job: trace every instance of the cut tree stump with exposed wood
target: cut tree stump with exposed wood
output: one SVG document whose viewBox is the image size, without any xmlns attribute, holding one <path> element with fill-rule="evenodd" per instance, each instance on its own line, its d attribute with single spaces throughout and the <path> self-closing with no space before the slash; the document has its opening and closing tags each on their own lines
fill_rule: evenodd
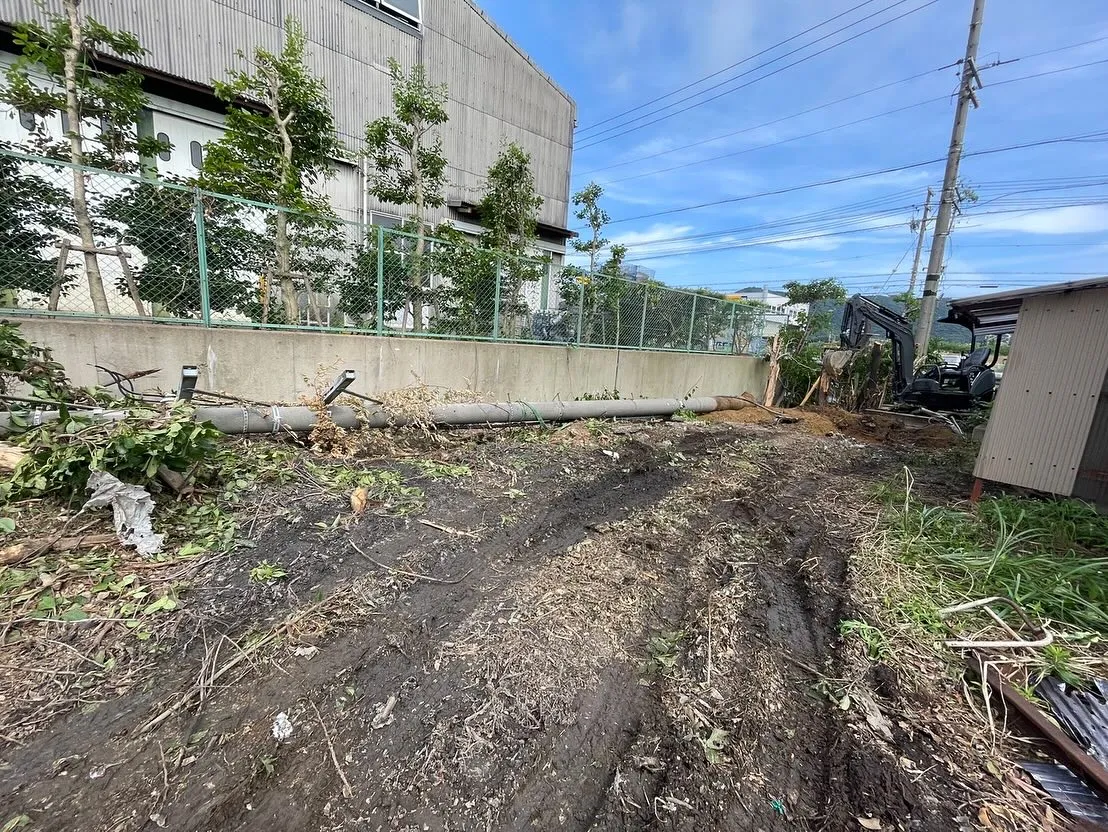
<svg viewBox="0 0 1108 832">
<path fill-rule="evenodd" d="M 19 448 L 8 444 L 0 443 L 0 471 L 9 473 L 13 472 L 18 464 L 26 456 L 26 452 Z"/>
</svg>

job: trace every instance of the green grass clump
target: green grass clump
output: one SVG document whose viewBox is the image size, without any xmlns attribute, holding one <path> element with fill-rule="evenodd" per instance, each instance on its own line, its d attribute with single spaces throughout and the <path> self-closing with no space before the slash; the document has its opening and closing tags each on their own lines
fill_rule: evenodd
<svg viewBox="0 0 1108 832">
<path fill-rule="evenodd" d="M 1091 505 L 1075 500 L 1048 500 L 1009 496 L 982 499 L 975 514 L 947 507 L 926 506 L 908 495 L 896 513 L 898 517 L 892 531 L 905 562 L 935 573 L 947 589 L 963 599 L 1002 595 L 1012 598 L 1034 617 L 1088 632 L 1108 634 L 1108 517 L 1099 515 Z"/>
</svg>

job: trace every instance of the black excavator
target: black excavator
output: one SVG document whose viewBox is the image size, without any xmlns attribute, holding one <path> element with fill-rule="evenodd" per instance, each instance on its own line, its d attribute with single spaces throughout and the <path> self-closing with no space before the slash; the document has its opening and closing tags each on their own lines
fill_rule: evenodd
<svg viewBox="0 0 1108 832">
<path fill-rule="evenodd" d="M 843 349 L 857 350 L 865 347 L 872 337 L 871 325 L 884 330 L 892 345 L 893 389 L 894 396 L 898 404 L 940 411 L 965 411 L 992 400 L 996 392 L 997 378 L 994 368 L 1000 355 L 1001 334 L 995 334 L 995 342 L 978 347 L 976 334 L 971 330 L 971 349 L 958 364 L 927 364 L 916 371 L 914 339 L 911 323 L 905 317 L 862 295 L 854 295 L 844 306 L 840 341 Z"/>
</svg>

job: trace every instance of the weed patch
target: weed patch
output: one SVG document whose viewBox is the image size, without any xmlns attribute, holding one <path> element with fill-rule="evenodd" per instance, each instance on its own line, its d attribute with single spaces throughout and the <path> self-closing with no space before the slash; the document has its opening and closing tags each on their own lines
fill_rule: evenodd
<svg viewBox="0 0 1108 832">
<path fill-rule="evenodd" d="M 953 508 L 924 505 L 907 494 L 902 505 L 893 511 L 890 529 L 905 563 L 933 571 L 939 582 L 956 601 L 999 595 L 1009 596 L 1037 618 L 1077 630 L 1108 634 L 1108 587 L 1102 577 L 1108 573 L 1108 557 L 1096 553 L 1108 552 L 1108 518 L 1099 516 L 1092 507 L 1075 500 L 1041 500 L 1008 496 L 980 501 L 976 514 Z"/>
</svg>

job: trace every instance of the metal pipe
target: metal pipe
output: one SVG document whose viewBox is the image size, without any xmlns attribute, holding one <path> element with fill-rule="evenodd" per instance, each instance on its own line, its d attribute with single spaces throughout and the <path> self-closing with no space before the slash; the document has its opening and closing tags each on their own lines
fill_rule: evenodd
<svg viewBox="0 0 1108 832">
<path fill-rule="evenodd" d="M 726 398 L 699 397 L 688 399 L 660 399 L 485 403 L 441 405 L 430 408 L 429 421 L 438 425 L 462 425 L 561 422 L 592 418 L 614 418 L 668 416 L 682 410 L 698 413 L 706 413 L 732 406 Z M 196 408 L 193 419 L 210 423 L 222 432 L 230 434 L 277 433 L 284 431 L 308 432 L 316 425 L 318 411 L 306 406 L 287 407 L 274 405 L 258 407 L 208 406 Z M 379 428 L 408 425 L 412 420 L 378 407 L 359 410 L 345 406 L 331 406 L 326 409 L 332 421 L 344 429 Z M 35 424 L 58 419 L 58 411 L 36 411 Z M 0 435 L 7 434 L 10 425 L 11 414 L 0 412 Z"/>
</svg>

